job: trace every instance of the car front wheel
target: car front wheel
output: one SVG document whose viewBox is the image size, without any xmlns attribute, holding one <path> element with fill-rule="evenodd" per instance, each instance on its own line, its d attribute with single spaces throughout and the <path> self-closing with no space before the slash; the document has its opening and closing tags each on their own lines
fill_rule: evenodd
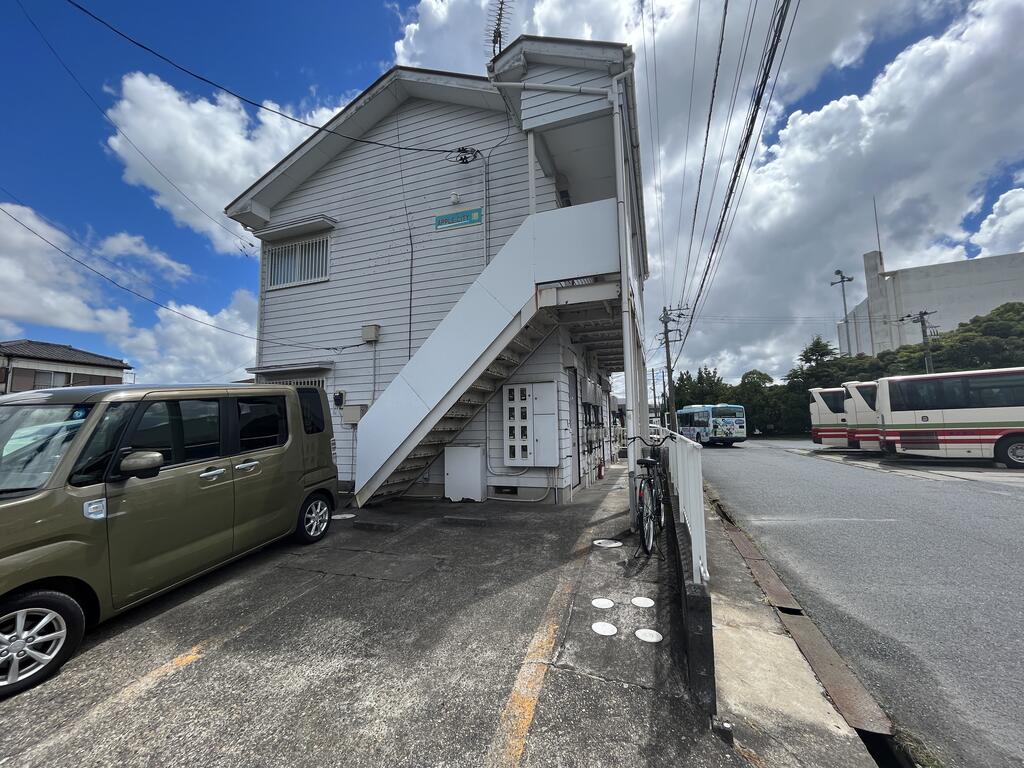
<svg viewBox="0 0 1024 768">
<path fill-rule="evenodd" d="M 36 590 L 13 595 L 0 601 L 0 698 L 13 695 L 45 680 L 55 674 L 77 649 L 84 633 L 85 619 L 81 605 L 64 593 L 47 590 Z"/>
</svg>

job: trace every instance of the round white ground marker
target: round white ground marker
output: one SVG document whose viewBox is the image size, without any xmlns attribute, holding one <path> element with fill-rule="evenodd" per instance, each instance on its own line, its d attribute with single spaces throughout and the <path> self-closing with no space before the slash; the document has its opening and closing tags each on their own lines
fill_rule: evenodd
<svg viewBox="0 0 1024 768">
<path fill-rule="evenodd" d="M 614 548 L 622 546 L 622 542 L 616 540 L 608 539 L 598 539 L 593 541 L 593 545 L 604 548 Z"/>
<path fill-rule="evenodd" d="M 599 598 L 592 599 L 591 603 L 593 607 L 601 609 L 608 609 L 613 607 L 615 602 L 610 599 L 609 598 Z"/>
<path fill-rule="evenodd" d="M 332 515 L 332 519 L 336 520 L 340 520 L 349 519 L 356 517 L 356 515 L 351 513 L 344 513 Z"/>
<path fill-rule="evenodd" d="M 651 629 L 643 628 L 635 631 L 635 636 L 642 641 L 650 643 L 657 643 L 662 641 L 663 637 L 661 633 Z"/>
<path fill-rule="evenodd" d="M 592 630 L 596 633 L 603 636 L 611 636 L 617 634 L 617 629 L 613 624 L 606 622 L 596 622 L 592 624 Z"/>
<path fill-rule="evenodd" d="M 632 606 L 633 605 L 640 608 L 650 608 L 654 606 L 654 602 L 652 599 L 645 597 L 635 597 L 631 599 Z"/>
</svg>

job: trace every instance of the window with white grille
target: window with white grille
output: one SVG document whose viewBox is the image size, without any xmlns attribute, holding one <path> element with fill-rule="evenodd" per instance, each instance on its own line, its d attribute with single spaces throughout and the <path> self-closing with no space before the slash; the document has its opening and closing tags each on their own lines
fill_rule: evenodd
<svg viewBox="0 0 1024 768">
<path fill-rule="evenodd" d="M 327 279 L 329 275 L 329 237 L 325 235 L 318 238 L 264 248 L 264 257 L 266 265 L 266 287 L 274 288 L 313 282 Z"/>
</svg>

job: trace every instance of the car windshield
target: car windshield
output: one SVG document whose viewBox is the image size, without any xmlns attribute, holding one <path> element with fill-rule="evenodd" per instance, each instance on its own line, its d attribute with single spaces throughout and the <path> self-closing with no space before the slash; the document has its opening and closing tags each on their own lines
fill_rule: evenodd
<svg viewBox="0 0 1024 768">
<path fill-rule="evenodd" d="M 0 406 L 0 495 L 36 490 L 45 485 L 67 448 L 91 410 L 91 405 L 18 404 Z"/>
</svg>

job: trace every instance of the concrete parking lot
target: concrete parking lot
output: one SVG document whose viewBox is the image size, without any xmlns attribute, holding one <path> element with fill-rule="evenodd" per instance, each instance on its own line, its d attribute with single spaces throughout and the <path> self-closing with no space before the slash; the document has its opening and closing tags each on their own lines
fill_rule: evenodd
<svg viewBox="0 0 1024 768">
<path fill-rule="evenodd" d="M 567 506 L 497 502 L 471 506 L 416 500 L 358 512 L 357 521 L 385 523 L 382 530 L 358 529 L 351 520 L 336 520 L 327 539 L 313 547 L 275 545 L 97 628 L 57 678 L 0 704 L 0 766 L 197 765 L 535 766 L 738 765 L 733 754 L 709 733 L 687 698 L 680 666 L 670 643 L 677 621 L 666 561 L 634 559 L 631 538 L 619 549 L 595 549 L 592 539 L 622 536 L 628 526 L 624 476 L 617 472 Z M 667 639 L 658 644 L 643 643 L 632 634 L 643 627 L 658 629 Z M 598 619 L 617 625 L 617 635 L 602 638 L 590 629 Z M 453 524 L 448 515 L 482 517 L 488 525 Z M 601 611 L 590 604 L 595 596 L 613 599 L 614 607 Z M 654 608 L 633 607 L 633 596 L 651 597 Z"/>
</svg>

